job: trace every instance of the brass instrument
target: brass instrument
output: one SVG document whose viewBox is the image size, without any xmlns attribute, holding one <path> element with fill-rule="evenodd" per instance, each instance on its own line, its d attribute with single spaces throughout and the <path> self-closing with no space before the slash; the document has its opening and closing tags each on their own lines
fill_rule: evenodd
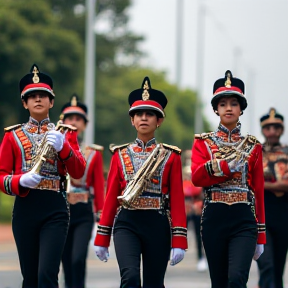
<svg viewBox="0 0 288 288">
<path fill-rule="evenodd" d="M 51 149 L 54 147 L 48 143 L 47 142 L 47 134 L 48 132 L 47 131 L 44 137 L 41 142 L 40 146 L 38 148 L 35 164 L 33 166 L 31 170 L 32 173 L 40 174 L 40 171 L 43 163 L 45 163 L 47 159 L 47 156 L 51 153 Z M 63 133 L 68 130 L 76 130 L 78 129 L 71 125 L 62 124 L 62 121 L 58 121 L 57 125 L 55 128 L 56 131 L 61 131 L 59 132 Z"/>
<path fill-rule="evenodd" d="M 66 179 L 66 185 L 65 189 L 67 194 L 70 193 L 71 189 L 71 177 L 67 172 Z"/>
<path fill-rule="evenodd" d="M 128 183 L 122 195 L 117 197 L 120 203 L 125 207 L 131 207 L 133 202 L 138 196 L 142 194 L 146 186 L 152 177 L 156 170 L 165 158 L 168 152 L 161 144 L 157 144 L 156 148 L 153 151 L 146 160 L 142 166 L 137 172 L 134 176 L 132 180 Z"/>
</svg>

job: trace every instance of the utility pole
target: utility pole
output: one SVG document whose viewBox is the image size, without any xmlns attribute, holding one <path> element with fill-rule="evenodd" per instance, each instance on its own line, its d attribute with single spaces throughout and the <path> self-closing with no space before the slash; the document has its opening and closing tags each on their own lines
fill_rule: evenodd
<svg viewBox="0 0 288 288">
<path fill-rule="evenodd" d="M 205 6 L 201 2 L 204 0 L 198 0 L 198 8 L 197 39 L 197 43 L 196 74 L 197 96 L 196 108 L 195 108 L 194 133 L 200 133 L 204 132 L 203 127 L 202 104 L 203 90 L 203 79 L 204 63 L 205 31 Z"/>
<path fill-rule="evenodd" d="M 183 0 L 177 0 L 177 4 L 176 27 L 176 83 L 179 89 L 181 88 L 182 80 L 182 56 L 183 50 L 182 52 L 183 40 Z"/>
<path fill-rule="evenodd" d="M 96 44 L 96 40 L 94 28 L 95 20 L 95 10 L 96 0 L 86 0 L 86 28 L 85 51 L 85 78 L 84 97 L 84 101 L 88 108 L 89 121 L 85 132 L 84 139 L 86 145 L 94 143 L 95 125 L 95 64 L 95 56 L 96 52 L 95 48 Z"/>
</svg>

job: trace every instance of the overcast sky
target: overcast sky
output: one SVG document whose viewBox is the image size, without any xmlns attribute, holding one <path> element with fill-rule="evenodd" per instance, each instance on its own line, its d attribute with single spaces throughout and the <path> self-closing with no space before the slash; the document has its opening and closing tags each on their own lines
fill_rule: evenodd
<svg viewBox="0 0 288 288">
<path fill-rule="evenodd" d="M 242 79 L 246 85 L 246 95 L 248 102 L 248 108 L 240 119 L 242 123 L 242 134 L 252 133 L 262 141 L 259 123 L 259 118 L 268 111 L 270 107 L 274 107 L 288 120 L 288 93 L 287 89 L 288 79 L 288 0 L 200 0 L 205 9 L 205 24 L 201 34 L 204 40 L 203 55 L 203 74 L 202 86 L 204 111 L 212 125 L 213 129 L 217 127 L 219 119 L 213 112 L 210 103 L 213 85 L 216 79 L 224 77 L 225 70 L 230 69 L 235 77 Z M 147 39 L 140 47 L 150 55 L 145 61 L 144 65 L 167 71 L 168 79 L 176 84 L 177 79 L 176 74 L 177 69 L 176 60 L 176 21 L 177 1 L 182 1 L 184 9 L 183 18 L 183 33 L 181 81 L 181 86 L 196 89 L 199 77 L 197 65 L 197 21 L 199 0 L 134 0 L 130 12 L 130 28 L 137 33 L 144 35 Z M 288 143 L 288 131 L 281 141 Z"/>
</svg>

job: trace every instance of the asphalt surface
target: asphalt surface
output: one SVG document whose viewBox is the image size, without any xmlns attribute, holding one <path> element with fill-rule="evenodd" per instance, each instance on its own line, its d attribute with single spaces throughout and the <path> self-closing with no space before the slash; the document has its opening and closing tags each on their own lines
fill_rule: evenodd
<svg viewBox="0 0 288 288">
<path fill-rule="evenodd" d="M 198 272 L 196 268 L 197 263 L 196 256 L 195 243 L 191 229 L 188 234 L 189 248 L 185 255 L 185 259 L 174 267 L 168 266 L 165 282 L 166 288 L 210 288 L 210 280 L 208 271 L 204 272 Z M 0 225 L 0 288 L 21 288 L 22 277 L 20 271 L 18 258 L 16 249 L 10 226 L 6 226 Z M 89 248 L 89 255 L 87 261 L 87 275 L 86 288 L 115 288 L 119 287 L 119 273 L 115 254 L 113 249 L 113 245 L 111 245 L 109 262 L 104 263 L 97 259 L 94 254 L 92 242 L 91 240 Z M 257 288 L 258 274 L 256 264 L 253 260 L 248 284 L 247 288 Z M 62 270 L 60 270 L 59 279 L 60 283 L 60 287 L 63 287 L 63 277 Z M 288 272 L 285 272 L 285 287 L 288 287 Z"/>
</svg>

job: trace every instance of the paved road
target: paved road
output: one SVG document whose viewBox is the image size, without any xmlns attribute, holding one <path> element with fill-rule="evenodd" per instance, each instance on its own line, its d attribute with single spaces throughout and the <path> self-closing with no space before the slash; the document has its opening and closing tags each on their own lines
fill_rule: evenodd
<svg viewBox="0 0 288 288">
<path fill-rule="evenodd" d="M 200 273 L 196 271 L 196 262 L 195 245 L 192 233 L 190 232 L 188 236 L 189 242 L 189 249 L 183 261 L 174 267 L 168 267 L 166 278 L 166 288 L 210 288 L 210 283 L 208 271 Z M 10 227 L 6 227 L 0 226 L 0 288 L 21 288 L 21 277 L 16 249 Z M 103 263 L 95 258 L 93 250 L 92 243 L 90 243 L 88 260 L 87 283 L 87 288 L 115 288 L 119 287 L 119 273 L 114 251 L 110 248 L 110 258 L 107 263 Z M 254 261 L 253 261 L 249 280 L 248 284 L 248 288 L 257 288 L 257 269 Z M 286 272 L 285 279 L 286 287 L 288 288 L 288 272 Z M 63 276 L 60 271 L 60 281 L 63 281 Z"/>
</svg>

